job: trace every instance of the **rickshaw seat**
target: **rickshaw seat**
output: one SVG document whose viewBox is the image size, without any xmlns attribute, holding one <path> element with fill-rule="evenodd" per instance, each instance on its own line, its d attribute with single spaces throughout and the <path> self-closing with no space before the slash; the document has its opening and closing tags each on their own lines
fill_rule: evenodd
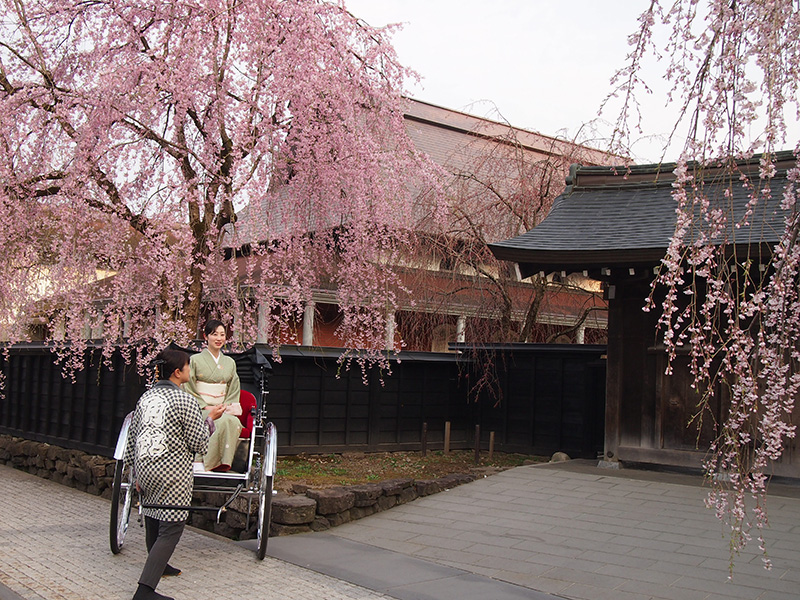
<svg viewBox="0 0 800 600">
<path fill-rule="evenodd" d="M 240 439 L 242 438 L 249 439 L 254 425 L 254 418 L 252 411 L 256 406 L 256 399 L 253 394 L 244 390 L 240 390 L 240 403 L 242 410 L 242 414 L 238 416 L 242 424 L 242 429 L 240 435 Z"/>
</svg>

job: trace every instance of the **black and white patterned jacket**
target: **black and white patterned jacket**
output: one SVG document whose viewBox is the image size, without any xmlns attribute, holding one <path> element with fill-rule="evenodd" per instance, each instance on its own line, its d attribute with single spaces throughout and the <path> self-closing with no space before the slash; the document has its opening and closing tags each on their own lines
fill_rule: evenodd
<svg viewBox="0 0 800 600">
<path fill-rule="evenodd" d="M 192 464 L 195 453 L 203 454 L 207 451 L 208 439 L 208 429 L 196 399 L 168 380 L 160 380 L 140 398 L 133 416 L 127 442 L 124 458 L 126 464 L 133 464 L 136 479 L 141 489 L 143 504 L 156 504 L 186 506 L 190 505 L 193 486 Z M 188 510 L 143 509 L 144 515 L 165 521 L 179 521 L 188 519 Z"/>
</svg>

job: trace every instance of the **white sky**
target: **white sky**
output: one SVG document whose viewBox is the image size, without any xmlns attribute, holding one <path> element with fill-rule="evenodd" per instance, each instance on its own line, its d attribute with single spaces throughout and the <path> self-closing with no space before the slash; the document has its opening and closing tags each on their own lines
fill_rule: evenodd
<svg viewBox="0 0 800 600">
<path fill-rule="evenodd" d="M 410 94 L 417 99 L 491 118 L 498 118 L 494 108 L 512 125 L 550 135 L 576 136 L 583 126 L 597 119 L 599 107 L 611 88 L 609 81 L 616 70 L 624 65 L 628 50 L 627 37 L 636 30 L 636 18 L 649 4 L 648 0 L 487 0 L 344 0 L 352 13 L 376 27 L 390 23 L 404 23 L 403 29 L 394 36 L 393 42 L 402 63 L 422 75 L 421 85 L 408 87 Z M 661 158 L 663 142 L 674 123 L 665 104 L 663 90 L 648 99 L 645 108 L 645 132 L 662 139 L 646 139 L 633 145 L 635 162 L 656 162 Z M 609 137 L 616 113 L 610 110 L 593 129 L 583 128 L 583 141 Z M 678 156 L 668 153 L 664 159 L 673 161 Z M 591 144 L 603 148 L 602 140 Z"/>
</svg>

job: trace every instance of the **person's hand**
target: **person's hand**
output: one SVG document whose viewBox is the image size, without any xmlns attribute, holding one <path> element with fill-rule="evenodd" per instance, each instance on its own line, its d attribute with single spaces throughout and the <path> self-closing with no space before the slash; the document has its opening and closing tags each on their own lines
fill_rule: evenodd
<svg viewBox="0 0 800 600">
<path fill-rule="evenodd" d="M 217 420 L 223 413 L 225 409 L 225 405 L 219 404 L 221 405 L 212 406 L 208 408 L 209 415 L 213 420 Z"/>
</svg>

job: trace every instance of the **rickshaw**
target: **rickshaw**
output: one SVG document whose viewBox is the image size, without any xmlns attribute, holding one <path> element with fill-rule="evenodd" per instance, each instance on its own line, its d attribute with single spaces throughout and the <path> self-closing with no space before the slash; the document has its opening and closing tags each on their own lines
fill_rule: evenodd
<svg viewBox="0 0 800 600">
<path fill-rule="evenodd" d="M 238 373 L 242 387 L 243 414 L 249 427 L 243 422 L 243 435 L 239 444 L 248 444 L 246 465 L 241 472 L 206 472 L 195 463 L 194 477 L 194 492 L 227 496 L 222 506 L 177 506 L 141 504 L 132 479 L 131 467 L 124 464 L 123 458 L 131 420 L 133 413 L 128 414 L 120 430 L 114 454 L 116 461 L 111 500 L 110 525 L 110 545 L 112 553 L 117 554 L 122 550 L 130 519 L 132 508 L 138 508 L 140 523 L 143 508 L 179 509 L 216 512 L 216 520 L 219 521 L 229 506 L 238 498 L 246 498 L 248 507 L 246 529 L 250 528 L 253 502 L 257 503 L 256 518 L 257 558 L 262 561 L 266 552 L 270 525 L 273 485 L 277 456 L 277 432 L 274 425 L 266 419 L 267 379 L 272 367 L 260 348 L 254 347 L 242 353 L 228 355 L 236 361 Z M 193 353 L 185 349 L 172 345 L 171 347 Z"/>
</svg>

